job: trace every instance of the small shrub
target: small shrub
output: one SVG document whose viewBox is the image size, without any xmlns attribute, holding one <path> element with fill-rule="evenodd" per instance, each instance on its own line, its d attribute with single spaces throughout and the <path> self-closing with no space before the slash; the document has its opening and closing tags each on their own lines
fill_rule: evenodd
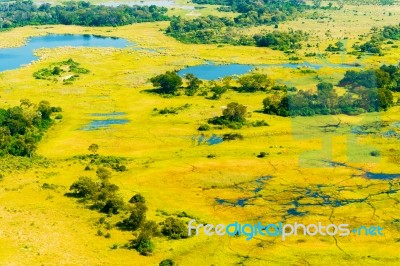
<svg viewBox="0 0 400 266">
<path fill-rule="evenodd" d="M 373 151 L 372 152 L 371 150 L 370 155 L 374 157 L 379 157 L 380 156 L 380 152 L 377 150 Z"/>
<path fill-rule="evenodd" d="M 171 259 L 166 259 L 164 260 L 159 263 L 159 266 L 174 266 L 175 264 L 173 260 Z"/>
<path fill-rule="evenodd" d="M 162 234 L 172 239 L 176 239 L 187 238 L 188 236 L 188 230 L 185 223 L 181 220 L 170 217 L 168 217 L 164 222 L 161 231 Z"/>
<path fill-rule="evenodd" d="M 129 203 L 145 203 L 145 197 L 142 195 L 138 193 L 139 194 L 135 194 L 129 201 Z"/>
<path fill-rule="evenodd" d="M 238 133 L 227 133 L 229 134 L 224 134 L 223 136 L 223 140 L 226 141 L 237 140 L 235 139 L 243 140 L 244 137 L 242 137 L 244 136 Z"/>
<path fill-rule="evenodd" d="M 51 111 L 55 113 L 60 112 L 62 112 L 62 108 L 60 107 L 51 107 Z"/>
<path fill-rule="evenodd" d="M 135 248 L 140 254 L 146 256 L 151 255 L 154 250 L 154 245 L 150 238 L 139 238 L 136 243 Z"/>
<path fill-rule="evenodd" d="M 118 172 L 122 172 L 127 171 L 127 167 L 125 165 L 115 164 L 117 165 L 113 165 L 112 168 L 114 170 Z"/>
<path fill-rule="evenodd" d="M 259 155 L 256 156 L 259 158 L 263 158 L 267 156 L 269 154 L 265 152 L 260 152 Z"/>
<path fill-rule="evenodd" d="M 87 177 L 80 177 L 78 180 L 71 185 L 70 190 L 74 193 L 79 197 L 84 198 L 88 198 L 88 199 L 92 198 L 98 189 L 98 187 L 97 183 L 92 180 L 91 178 Z"/>
<path fill-rule="evenodd" d="M 100 230 L 98 230 L 96 234 L 98 236 L 103 236 L 104 235 L 102 231 Z"/>
<path fill-rule="evenodd" d="M 136 230 L 143 224 L 146 219 L 146 214 L 147 208 L 145 204 L 143 203 L 137 203 L 135 207 L 135 208 L 132 209 L 131 216 L 123 221 L 123 226 L 127 228 L 129 230 L 135 231 Z"/>
<path fill-rule="evenodd" d="M 112 237 L 111 236 L 110 233 L 108 233 L 103 236 L 108 239 Z"/>
<path fill-rule="evenodd" d="M 269 125 L 266 121 L 262 120 L 257 120 L 259 121 L 255 121 L 250 124 L 254 127 L 258 127 L 269 126 Z"/>
<path fill-rule="evenodd" d="M 177 217 L 182 218 L 190 218 L 192 219 L 195 218 L 185 212 L 183 211 L 177 214 Z"/>
<path fill-rule="evenodd" d="M 210 126 L 206 124 L 203 124 L 199 126 L 198 131 L 206 131 L 210 130 Z"/>
<path fill-rule="evenodd" d="M 101 210 L 103 213 L 112 214 L 118 214 L 120 210 L 124 209 L 124 203 L 122 199 L 118 197 L 115 197 L 107 200 L 105 205 L 104 206 Z"/>
<path fill-rule="evenodd" d="M 42 186 L 43 189 L 46 189 L 55 190 L 58 186 L 54 184 L 44 183 Z"/>
</svg>

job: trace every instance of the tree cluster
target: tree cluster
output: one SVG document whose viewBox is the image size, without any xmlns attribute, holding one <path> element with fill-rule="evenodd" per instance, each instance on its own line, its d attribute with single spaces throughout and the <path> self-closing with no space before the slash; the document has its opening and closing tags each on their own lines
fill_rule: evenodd
<svg viewBox="0 0 400 266">
<path fill-rule="evenodd" d="M 400 40 L 400 23 L 399 25 L 389 26 L 385 26 L 381 29 L 373 28 L 372 31 L 373 31 L 370 40 L 360 45 L 355 47 L 357 49 L 361 51 L 362 52 L 366 52 L 374 54 L 382 54 L 382 50 L 381 46 L 385 40 L 396 40 Z"/>
<path fill-rule="evenodd" d="M 233 129 L 238 129 L 242 127 L 245 123 L 246 121 L 247 111 L 247 107 L 241 104 L 234 102 L 228 104 L 226 108 L 223 111 L 223 115 L 218 117 L 215 117 L 208 120 L 208 123 L 216 125 L 219 125 L 226 126 Z"/>
<path fill-rule="evenodd" d="M 324 115 L 333 114 L 342 114 L 355 115 L 366 112 L 376 112 L 386 110 L 394 105 L 392 91 L 400 91 L 400 66 L 389 65 L 384 65 L 377 69 L 371 69 L 360 71 L 349 70 L 339 82 L 337 86 L 344 87 L 348 90 L 344 95 L 340 96 L 335 92 L 333 84 L 324 82 L 317 85 L 317 93 L 306 91 L 291 92 L 287 90 L 284 94 L 273 94 L 264 99 L 263 103 L 264 109 L 264 113 L 282 116 L 311 116 L 320 114 Z"/>
<path fill-rule="evenodd" d="M 71 25 L 94 26 L 120 26 L 134 23 L 158 21 L 169 20 L 166 14 L 167 9 L 163 7 L 151 6 L 133 6 L 121 5 L 116 7 L 97 5 L 93 5 L 88 2 L 80 1 L 72 1 L 66 2 L 62 5 L 53 5 L 46 3 L 39 5 L 34 4 L 32 0 L 16 0 L 18 1 L 0 3 L 0 29 L 4 29 L 18 27 L 28 25 L 43 25 L 58 24 Z"/>
<path fill-rule="evenodd" d="M 307 34 L 301 31 L 290 30 L 287 32 L 275 31 L 261 35 L 255 35 L 254 37 L 256 45 L 260 47 L 269 47 L 275 50 L 279 50 L 284 51 L 300 49 L 302 47 L 300 43 L 301 41 L 305 41 L 307 38 Z"/>
<path fill-rule="evenodd" d="M 64 84 L 71 84 L 73 80 L 77 79 L 80 74 L 88 74 L 90 71 L 87 69 L 80 67 L 79 68 L 80 64 L 72 59 L 68 59 L 68 60 L 51 64 L 49 67 L 41 69 L 33 73 L 33 77 L 37 79 L 52 80 L 57 82 L 61 75 L 70 74 L 63 79 Z"/>
<path fill-rule="evenodd" d="M 358 72 L 353 70 L 347 71 L 343 79 L 339 82 L 339 86 L 345 87 L 349 87 L 350 89 L 354 89 L 358 87 L 364 87 L 369 89 L 376 88 L 384 88 L 393 91 L 400 91 L 400 63 L 398 66 L 392 65 L 383 65 L 378 69 L 371 69 L 363 71 Z"/>
<path fill-rule="evenodd" d="M 180 17 L 173 17 L 167 30 L 167 34 L 185 43 L 227 43 L 237 45 L 255 45 L 255 40 L 260 40 L 262 37 L 247 37 L 234 29 L 262 25 L 276 25 L 280 22 L 293 18 L 309 7 L 301 0 L 265 0 L 261 1 L 243 0 L 194 0 L 195 3 L 202 4 L 216 4 L 225 6 L 218 8 L 222 11 L 231 11 L 240 13 L 241 14 L 233 19 L 209 15 L 193 19 L 183 19 Z M 263 46 L 266 42 L 259 41 L 259 46 Z"/>
<path fill-rule="evenodd" d="M 41 139 L 43 135 L 53 122 L 51 116 L 53 112 L 60 112 L 61 108 L 51 106 L 49 102 L 45 101 L 41 101 L 38 105 L 32 103 L 27 99 L 22 99 L 20 105 L 6 109 L 0 109 L 0 155 L 10 154 L 16 156 L 32 156 L 37 147 L 37 144 Z"/>
<path fill-rule="evenodd" d="M 126 207 L 122 198 L 118 193 L 119 187 L 109 181 L 111 177 L 111 172 L 105 168 L 99 167 L 96 173 L 98 180 L 96 181 L 89 177 L 81 177 L 75 182 L 71 185 L 70 190 L 75 197 L 81 198 L 83 202 L 87 202 L 92 204 L 91 208 L 97 209 L 104 213 L 111 214 L 117 214 Z"/>
</svg>

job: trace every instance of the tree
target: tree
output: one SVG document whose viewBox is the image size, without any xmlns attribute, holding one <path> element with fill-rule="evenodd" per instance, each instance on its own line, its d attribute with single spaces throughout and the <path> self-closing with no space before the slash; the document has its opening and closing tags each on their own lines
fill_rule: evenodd
<svg viewBox="0 0 400 266">
<path fill-rule="evenodd" d="M 327 111 L 323 111 L 323 114 L 327 114 L 332 113 L 334 108 L 337 106 L 338 102 L 338 96 L 334 90 L 333 88 L 333 84 L 325 82 L 317 84 L 318 96 L 318 102 L 321 108 Z"/>
<path fill-rule="evenodd" d="M 91 144 L 88 149 L 91 153 L 92 152 L 93 155 L 96 155 L 99 148 L 100 147 L 96 144 Z"/>
<path fill-rule="evenodd" d="M 263 102 L 264 113 L 269 114 L 275 115 L 277 114 L 281 98 L 277 95 L 276 94 L 269 96 L 264 99 Z"/>
<path fill-rule="evenodd" d="M 238 81 L 241 86 L 238 89 L 238 91 L 243 92 L 248 92 L 265 91 L 270 87 L 272 83 L 265 74 L 253 73 L 254 74 L 247 75 L 240 77 Z"/>
<path fill-rule="evenodd" d="M 147 207 L 146 206 L 144 203 L 137 203 L 135 207 L 132 209 L 130 217 L 124 220 L 123 223 L 126 227 L 133 231 L 135 231 L 141 227 L 141 226 L 144 222 L 146 218 Z"/>
<path fill-rule="evenodd" d="M 191 96 L 192 96 L 197 92 L 200 87 L 200 86 L 203 82 L 198 78 L 192 74 L 188 74 L 184 77 L 186 78 L 188 82 L 188 86 L 186 88 L 186 95 Z"/>
<path fill-rule="evenodd" d="M 44 120 L 50 120 L 50 116 L 52 113 L 52 109 L 49 102 L 47 101 L 42 101 L 39 103 L 38 110 L 41 113 L 43 121 Z"/>
<path fill-rule="evenodd" d="M 213 100 L 217 100 L 221 98 L 222 94 L 223 94 L 227 91 L 227 87 L 225 86 L 221 86 L 219 85 L 215 82 L 211 82 L 211 87 L 210 89 L 212 93 L 213 91 L 213 96 L 210 98 Z"/>
<path fill-rule="evenodd" d="M 0 156 L 8 153 L 11 142 L 12 137 L 11 136 L 10 129 L 9 131 L 8 127 L 0 127 Z"/>
<path fill-rule="evenodd" d="M 175 264 L 173 260 L 171 259 L 166 259 L 164 260 L 159 263 L 159 266 L 174 266 Z"/>
<path fill-rule="evenodd" d="M 106 203 L 102 209 L 101 210 L 102 212 L 107 213 L 118 214 L 121 209 L 125 209 L 123 208 L 125 207 L 123 199 L 120 197 L 118 197 L 114 196 L 106 201 Z"/>
<path fill-rule="evenodd" d="M 154 248 L 154 243 L 150 240 L 152 239 L 144 237 L 142 238 L 138 238 L 135 245 L 135 249 L 142 255 L 147 256 L 151 254 L 153 252 Z"/>
<path fill-rule="evenodd" d="M 52 71 L 52 75 L 60 75 L 62 71 L 60 67 L 56 66 Z"/>
<path fill-rule="evenodd" d="M 129 203 L 145 203 L 145 199 L 143 195 L 139 194 L 135 194 L 129 201 Z"/>
<path fill-rule="evenodd" d="M 159 236 L 161 235 L 156 222 L 152 221 L 147 221 L 143 223 L 140 229 L 141 229 L 141 231 L 139 235 L 139 238 L 149 238 L 149 239 L 155 236 Z"/>
<path fill-rule="evenodd" d="M 317 84 L 317 87 L 318 93 L 322 92 L 326 92 L 334 90 L 333 89 L 333 84 L 325 82 L 324 82 Z"/>
<path fill-rule="evenodd" d="M 182 221 L 181 220 L 170 217 L 168 217 L 164 222 L 161 231 L 162 234 L 172 239 L 176 239 L 187 238 L 188 236 L 188 230 L 186 224 Z"/>
<path fill-rule="evenodd" d="M 175 72 L 168 71 L 164 74 L 162 74 L 154 77 L 150 79 L 154 87 L 160 87 L 160 92 L 164 94 L 174 94 L 183 83 L 182 82 L 182 78 Z"/>
<path fill-rule="evenodd" d="M 107 182 L 111 177 L 111 172 L 107 169 L 103 167 L 99 167 L 96 172 L 96 174 L 100 180 L 104 181 L 102 182 Z"/>
<path fill-rule="evenodd" d="M 379 90 L 378 88 L 378 95 L 380 107 L 381 108 L 386 111 L 389 107 L 393 106 L 393 96 L 390 90 L 384 88 L 380 88 Z"/>
<path fill-rule="evenodd" d="M 80 177 L 78 180 L 71 185 L 70 190 L 74 193 L 79 197 L 83 198 L 92 199 L 98 190 L 98 184 L 88 177 Z"/>
<path fill-rule="evenodd" d="M 243 105 L 233 102 L 228 104 L 226 109 L 223 110 L 223 117 L 228 120 L 232 122 L 245 122 L 245 117 L 247 113 L 247 107 Z"/>
</svg>

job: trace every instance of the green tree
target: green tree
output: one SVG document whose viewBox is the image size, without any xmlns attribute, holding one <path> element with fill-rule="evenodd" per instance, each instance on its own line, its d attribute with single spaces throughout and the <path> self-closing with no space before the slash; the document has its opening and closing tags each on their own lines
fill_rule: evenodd
<svg viewBox="0 0 400 266">
<path fill-rule="evenodd" d="M 188 236 L 188 229 L 185 223 L 181 220 L 170 217 L 168 217 L 164 222 L 161 231 L 162 234 L 172 239 L 176 239 L 187 238 Z"/>
<path fill-rule="evenodd" d="M 173 260 L 171 259 L 166 259 L 164 260 L 159 263 L 159 266 L 174 266 L 175 264 Z"/>
<path fill-rule="evenodd" d="M 217 100 L 221 98 L 222 94 L 226 93 L 227 89 L 227 87 L 225 86 L 221 86 L 219 85 L 215 82 L 211 82 L 211 87 L 210 89 L 212 93 L 213 91 L 213 96 L 210 98 L 213 100 Z"/>
<path fill-rule="evenodd" d="M 98 190 L 99 187 L 98 184 L 88 177 L 80 177 L 78 180 L 71 185 L 70 190 L 74 193 L 79 197 L 88 199 L 92 199 Z"/>
<path fill-rule="evenodd" d="M 123 199 L 120 197 L 114 196 L 106 201 L 106 203 L 102 209 L 101 210 L 102 212 L 107 213 L 118 214 L 120 210 L 124 209 L 125 205 Z"/>
<path fill-rule="evenodd" d="M 245 117 L 247 113 L 247 107 L 238 103 L 234 102 L 228 104 L 226 109 L 223 110 L 223 117 L 228 120 L 232 122 L 245 122 Z"/>
<path fill-rule="evenodd" d="M 126 227 L 130 230 L 135 231 L 141 227 L 141 226 L 144 222 L 146 218 L 147 207 L 146 206 L 144 203 L 137 203 L 133 209 L 132 208 L 131 214 L 129 218 L 125 219 L 123 223 L 125 227 Z"/>
<path fill-rule="evenodd" d="M 135 249 L 142 255 L 147 256 L 151 254 L 154 250 L 154 244 L 151 240 L 150 238 L 142 237 L 143 238 L 138 238 L 135 245 Z"/>
<path fill-rule="evenodd" d="M 110 171 L 107 169 L 103 167 L 99 167 L 96 172 L 96 174 L 100 180 L 104 181 L 102 182 L 107 182 L 111 177 L 111 171 Z"/>
<path fill-rule="evenodd" d="M 41 114 L 43 120 L 50 120 L 50 117 L 52 113 L 52 109 L 49 102 L 47 101 L 42 101 L 39 103 L 38 110 Z"/>
<path fill-rule="evenodd" d="M 96 144 L 91 144 L 88 149 L 91 153 L 92 152 L 93 155 L 97 154 L 97 152 L 99 148 L 100 147 Z"/>
<path fill-rule="evenodd" d="M 378 93 L 380 108 L 381 108 L 386 111 L 389 107 L 393 106 L 394 102 L 393 101 L 393 96 L 391 91 L 387 89 L 383 88 L 379 88 L 381 89 L 378 89 Z"/>
<path fill-rule="evenodd" d="M 160 92 L 164 94 L 174 94 L 183 83 L 182 78 L 175 72 L 168 71 L 164 74 L 162 74 L 154 77 L 150 79 L 154 87 L 158 87 L 160 88 Z"/>
<path fill-rule="evenodd" d="M 0 127 L 0 156 L 4 155 L 8 153 L 12 138 L 11 135 L 10 131 L 8 127 Z"/>
<path fill-rule="evenodd" d="M 239 78 L 238 82 L 239 82 L 240 86 L 237 91 L 244 92 L 248 92 L 265 91 L 270 87 L 272 83 L 265 74 L 254 73 L 252 74 L 246 75 Z"/>
<path fill-rule="evenodd" d="M 160 236 L 161 234 L 158 228 L 158 226 L 156 222 L 152 221 L 147 221 L 143 223 L 140 229 L 141 229 L 141 231 L 139 235 L 139 238 L 149 238 L 149 239 L 155 236 Z"/>
<path fill-rule="evenodd" d="M 52 75 L 60 75 L 62 71 L 60 67 L 56 66 L 57 67 L 54 67 L 52 71 Z"/>
<path fill-rule="evenodd" d="M 198 78 L 192 74 L 188 74 L 184 77 L 186 78 L 188 82 L 188 86 L 186 88 L 186 95 L 191 96 L 193 96 L 198 90 L 203 82 Z"/>
<path fill-rule="evenodd" d="M 145 203 L 145 199 L 144 196 L 138 193 L 139 194 L 136 194 L 133 196 L 132 197 L 129 201 L 129 203 Z"/>
</svg>

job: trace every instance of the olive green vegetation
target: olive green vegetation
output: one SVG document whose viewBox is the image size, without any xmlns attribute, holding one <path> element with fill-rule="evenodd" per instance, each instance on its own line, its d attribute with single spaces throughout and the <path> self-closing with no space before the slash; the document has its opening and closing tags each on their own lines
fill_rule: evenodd
<svg viewBox="0 0 400 266">
<path fill-rule="evenodd" d="M 59 62 L 51 64 L 49 67 L 41 69 L 33 73 L 33 76 L 37 79 L 42 79 L 51 80 L 58 83 L 58 80 L 62 80 L 64 85 L 70 84 L 80 76 L 80 74 L 88 74 L 90 71 L 87 69 L 79 67 L 79 63 L 76 62 L 71 59 L 66 60 L 68 61 Z"/>
<path fill-rule="evenodd" d="M 1 141 L 0 148 L 0 157 L 8 154 L 18 156 L 32 156 L 36 149 L 39 142 L 47 130 L 56 120 L 52 118 L 52 114 L 56 112 L 61 112 L 61 108 L 56 107 L 52 107 L 48 101 L 42 101 L 38 104 L 34 104 L 28 99 L 22 99 L 19 106 L 11 107 L 7 109 L 0 109 L 0 137 Z"/>
<path fill-rule="evenodd" d="M 400 157 L 398 147 L 399 95 L 391 72 L 398 64 L 399 40 L 382 44 L 383 55 L 365 53 L 361 56 L 343 51 L 326 52 L 327 46 L 342 41 L 346 49 L 369 40 L 371 24 L 379 28 L 397 23 L 392 20 L 400 15 L 398 6 L 344 6 L 342 10 L 324 9 L 324 15 L 333 19 L 298 18 L 279 23 L 279 31 L 301 30 L 310 35 L 291 55 L 277 49 L 248 46 L 184 44 L 164 34 L 170 22 L 145 23 L 120 27 L 37 26 L 17 28 L 1 33 L 0 48 L 22 45 L 27 37 L 52 33 L 93 34 L 125 38 L 148 50 L 101 48 L 67 48 L 41 49 L 35 52 L 41 60 L 16 70 L 0 73 L 0 107 L 5 110 L 21 105 L 20 99 L 28 99 L 35 104 L 43 100 L 62 108 L 62 119 L 47 129 L 31 158 L 7 155 L 0 157 L 0 218 L 0 265 L 56 265 L 61 261 L 71 265 L 244 265 L 339 265 L 396 265 L 399 260 L 398 243 L 400 236 L 398 217 L 400 183 L 396 177 L 390 180 L 366 178 L 373 173 L 399 174 Z M 313 237 L 297 235 L 283 242 L 278 238 L 259 236 L 247 242 L 243 237 L 187 236 L 186 225 L 191 218 L 202 224 L 271 222 L 304 223 L 349 223 L 353 228 L 363 224 L 383 226 L 385 236 Z M 264 114 L 263 100 L 268 97 L 307 91 L 315 97 L 352 94 L 356 101 L 359 90 L 391 89 L 394 105 L 387 109 L 355 115 L 337 114 L 289 117 Z M 237 78 L 199 83 L 193 76 L 185 77 L 174 93 L 154 93 L 161 85 L 162 78 L 153 86 L 149 79 L 190 66 L 204 64 L 207 60 L 219 64 L 238 63 L 260 65 L 254 72 Z M 70 58 L 91 72 L 81 76 L 68 86 L 50 79 L 35 79 L 33 73 Z M 130 121 L 126 124 L 92 131 L 80 129 L 93 120 L 93 113 L 117 113 Z M 325 65 L 321 69 L 268 67 L 261 65 L 287 63 L 292 55 L 301 60 Z M 245 123 L 238 129 L 208 123 L 209 119 L 222 116 L 224 121 Z M 367 71 L 379 73 L 385 85 L 362 83 Z M 348 69 L 336 68 L 328 63 L 361 64 L 363 69 L 346 74 Z M 275 25 L 245 28 L 249 36 L 274 30 Z M 263 120 L 270 126 L 255 127 L 248 124 Z M 224 141 L 210 146 L 207 140 L 218 137 Z M 303 15 L 312 17 L 315 10 L 306 10 Z M 307 57 L 311 53 L 324 55 Z M 177 79 L 171 73 L 167 78 Z"/>
<path fill-rule="evenodd" d="M 82 1 L 67 1 L 60 5 L 52 5 L 48 3 L 36 4 L 31 1 L 18 0 L 14 2 L 0 2 L 0 11 L 2 15 L 2 20 L 0 24 L 0 30 L 6 30 L 10 28 L 18 27 L 28 25 L 52 25 L 56 24 L 94 26 L 120 26 L 135 23 L 165 20 L 169 19 L 166 15 L 167 9 L 162 7 L 150 6 L 137 6 L 131 7 L 126 5 L 122 6 L 113 7 L 98 5 L 93 5 L 88 2 Z"/>
</svg>

